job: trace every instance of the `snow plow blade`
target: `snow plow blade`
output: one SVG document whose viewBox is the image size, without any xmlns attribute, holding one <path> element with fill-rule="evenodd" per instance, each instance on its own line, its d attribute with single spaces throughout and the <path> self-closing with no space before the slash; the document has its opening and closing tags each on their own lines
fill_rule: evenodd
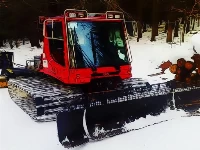
<svg viewBox="0 0 200 150">
<path fill-rule="evenodd" d="M 139 90 L 135 87 L 124 89 L 120 91 L 114 91 L 106 93 L 98 93 L 100 94 L 92 93 L 88 95 L 88 103 L 81 107 L 69 107 L 62 111 L 57 114 L 57 121 L 58 137 L 60 142 L 64 147 L 69 148 L 78 146 L 86 143 L 90 141 L 102 140 L 106 138 L 125 133 L 130 131 L 124 124 L 132 122 L 137 119 L 143 117 L 145 118 L 148 115 L 157 116 L 168 108 L 172 97 L 171 89 L 167 83 L 163 83 L 161 84 L 151 85 L 151 88 L 147 90 L 145 86 Z M 92 96 L 92 102 L 91 98 Z"/>
<path fill-rule="evenodd" d="M 147 115 L 158 116 L 165 113 L 165 110 L 169 108 L 171 110 L 178 112 L 181 110 L 185 112 L 184 116 L 200 115 L 199 108 L 200 110 L 200 82 L 193 84 L 189 84 L 178 82 L 173 80 L 168 82 L 160 84 L 156 84 L 151 86 L 151 90 L 143 91 L 136 91 L 133 86 L 131 91 L 135 91 L 135 93 L 130 91 L 127 95 L 132 98 L 128 99 L 126 96 L 119 92 L 111 94 L 112 95 L 113 103 L 106 103 L 99 105 L 93 105 L 95 106 L 88 105 L 77 109 L 73 109 L 69 108 L 62 111 L 57 114 L 57 121 L 58 137 L 61 144 L 65 147 L 69 148 L 79 146 L 86 143 L 90 141 L 95 141 L 102 140 L 106 138 L 121 134 L 134 130 L 136 130 L 131 127 L 127 124 L 132 123 L 141 117 L 146 118 Z M 102 93 L 101 96 L 96 99 L 96 103 L 98 104 L 100 99 L 104 102 L 108 95 L 104 97 Z M 160 119 L 163 121 L 154 122 L 153 125 L 166 120 Z M 182 117 L 183 113 L 179 113 L 180 117 Z M 166 119 L 168 120 L 173 119 L 173 117 Z M 146 126 L 152 125 L 151 123 Z M 119 100 L 121 97 L 121 101 Z"/>
</svg>

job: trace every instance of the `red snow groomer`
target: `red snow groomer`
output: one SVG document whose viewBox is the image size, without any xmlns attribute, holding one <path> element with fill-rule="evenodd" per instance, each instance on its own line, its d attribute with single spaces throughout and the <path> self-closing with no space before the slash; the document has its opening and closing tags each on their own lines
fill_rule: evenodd
<svg viewBox="0 0 200 150">
<path fill-rule="evenodd" d="M 63 16 L 51 17 L 43 17 L 43 21 L 40 20 L 43 25 L 43 33 L 44 39 L 43 52 L 40 57 L 35 56 L 33 61 L 27 60 L 26 67 L 12 68 L 4 68 L 1 74 L 5 76 L 8 80 L 8 90 L 13 101 L 35 120 L 40 122 L 57 120 L 58 135 L 60 143 L 68 148 L 77 146 L 92 140 L 99 140 L 129 131 L 125 125 L 141 117 L 146 117 L 146 115 L 157 115 L 171 105 L 173 91 L 172 93 L 171 82 L 167 82 L 151 85 L 147 82 L 138 78 L 132 78 L 131 63 L 131 52 L 128 45 L 126 28 L 123 13 L 115 11 L 108 11 L 105 13 L 88 13 L 84 10 L 66 9 Z"/>
</svg>

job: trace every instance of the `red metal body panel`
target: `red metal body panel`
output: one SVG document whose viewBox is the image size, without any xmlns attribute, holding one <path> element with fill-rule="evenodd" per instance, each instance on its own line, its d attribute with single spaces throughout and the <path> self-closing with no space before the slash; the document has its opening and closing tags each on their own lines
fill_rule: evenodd
<svg viewBox="0 0 200 150">
<path fill-rule="evenodd" d="M 132 77 L 131 70 L 131 65 L 120 66 L 119 70 L 117 70 L 113 67 L 100 67 L 95 70 L 97 71 L 91 71 L 93 70 L 89 68 L 77 69 L 70 69 L 69 64 L 70 60 L 68 52 L 68 43 L 66 27 L 65 20 L 66 22 L 73 21 L 77 21 L 81 20 L 88 21 L 102 21 L 115 22 L 119 22 L 123 20 L 111 19 L 106 19 L 106 16 L 95 17 L 83 18 L 65 18 L 64 16 L 60 16 L 58 17 L 54 17 L 49 19 L 54 19 L 59 22 L 62 22 L 62 26 L 64 45 L 64 54 L 65 66 L 63 66 L 54 61 L 54 60 L 51 55 L 49 45 L 49 41 L 48 39 L 44 37 L 44 41 L 43 52 L 41 59 L 42 65 L 41 64 L 42 67 L 40 71 L 53 77 L 56 78 L 66 84 L 84 84 L 89 83 L 92 79 L 99 78 L 103 78 L 114 77 L 119 76 L 122 80 L 125 79 Z M 47 34 L 46 30 L 45 32 L 45 36 Z"/>
</svg>

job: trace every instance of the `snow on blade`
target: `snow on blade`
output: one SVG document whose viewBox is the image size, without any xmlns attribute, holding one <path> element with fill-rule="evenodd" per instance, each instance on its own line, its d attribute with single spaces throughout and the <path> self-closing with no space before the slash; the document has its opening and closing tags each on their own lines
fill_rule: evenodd
<svg viewBox="0 0 200 150">
<path fill-rule="evenodd" d="M 124 126 L 125 130 L 138 130 L 146 127 L 151 126 L 155 124 L 157 124 L 167 121 L 171 121 L 171 120 L 179 118 L 186 115 L 186 113 L 184 111 L 180 110 L 179 111 L 175 110 L 170 110 L 169 107 L 166 111 L 157 116 L 155 116 L 147 115 L 146 118 L 138 118 L 140 119 L 133 121 L 135 122 L 125 124 Z"/>
</svg>

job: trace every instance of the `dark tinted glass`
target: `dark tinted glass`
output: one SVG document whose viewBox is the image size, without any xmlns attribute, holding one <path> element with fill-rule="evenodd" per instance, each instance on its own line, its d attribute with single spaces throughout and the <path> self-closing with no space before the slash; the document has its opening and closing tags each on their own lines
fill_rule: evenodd
<svg viewBox="0 0 200 150">
<path fill-rule="evenodd" d="M 97 67 L 114 66 L 118 66 L 122 65 L 129 64 L 127 54 L 127 47 L 126 49 L 124 30 L 122 24 L 122 22 L 92 22 L 78 21 L 76 22 L 70 22 L 67 24 L 68 36 L 69 48 L 69 52 L 71 60 L 70 65 L 73 68 Z"/>
</svg>

